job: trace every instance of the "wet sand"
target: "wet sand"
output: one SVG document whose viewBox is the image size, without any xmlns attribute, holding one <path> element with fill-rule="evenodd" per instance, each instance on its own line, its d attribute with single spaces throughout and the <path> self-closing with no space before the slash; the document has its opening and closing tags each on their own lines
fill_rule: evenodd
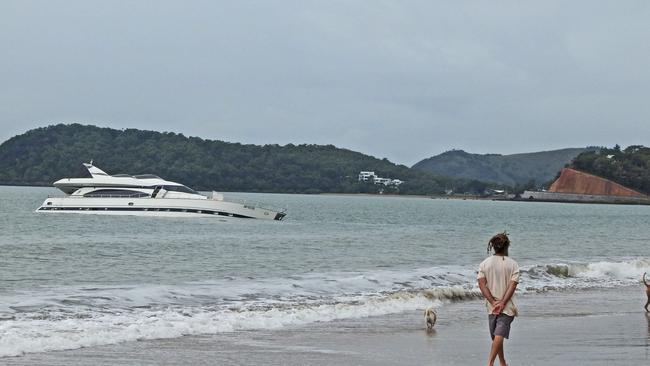
<svg viewBox="0 0 650 366">
<path fill-rule="evenodd" d="M 173 339 L 133 342 L 74 350 L 25 355 L 21 357 L 0 359 L 0 364 L 17 365 L 263 365 L 480 365 L 485 363 L 490 344 L 483 301 L 476 301 L 445 304 L 439 311 L 439 319 L 434 332 L 429 334 L 424 329 L 424 320 L 420 311 L 370 318 L 338 321 L 278 330 L 246 331 L 204 336 L 191 336 Z M 650 365 L 650 316 L 644 312 L 645 295 L 643 286 L 617 289 L 518 295 L 518 303 L 522 314 L 513 324 L 510 340 L 506 341 L 506 356 L 510 365 Z"/>
</svg>

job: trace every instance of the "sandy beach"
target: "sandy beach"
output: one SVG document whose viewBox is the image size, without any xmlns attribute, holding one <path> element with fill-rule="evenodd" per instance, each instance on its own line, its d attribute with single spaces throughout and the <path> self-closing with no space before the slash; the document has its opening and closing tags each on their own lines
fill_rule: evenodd
<svg viewBox="0 0 650 366">
<path fill-rule="evenodd" d="M 246 331 L 209 335 L 125 343 L 66 351 L 32 354 L 20 357 L 2 359 L 2 364 L 13 365 L 229 365 L 478 365 L 485 363 L 489 342 L 482 300 L 445 303 L 439 310 L 439 320 L 433 333 L 427 335 L 420 312 L 411 312 L 385 316 L 329 322 L 278 330 Z M 644 289 L 640 286 L 606 290 L 592 290 L 577 292 L 552 292 L 517 296 L 522 315 L 514 322 L 511 338 L 506 344 L 507 361 L 512 365 L 647 365 L 650 360 L 650 316 L 643 311 Z"/>
</svg>

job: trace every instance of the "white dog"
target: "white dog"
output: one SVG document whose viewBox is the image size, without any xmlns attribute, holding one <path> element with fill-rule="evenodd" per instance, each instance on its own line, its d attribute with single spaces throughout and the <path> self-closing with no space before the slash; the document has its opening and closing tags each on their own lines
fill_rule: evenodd
<svg viewBox="0 0 650 366">
<path fill-rule="evenodd" d="M 427 329 L 428 330 L 433 330 L 433 328 L 436 322 L 437 318 L 437 314 L 434 308 L 432 307 L 428 307 L 424 312 L 424 316 Z"/>
</svg>

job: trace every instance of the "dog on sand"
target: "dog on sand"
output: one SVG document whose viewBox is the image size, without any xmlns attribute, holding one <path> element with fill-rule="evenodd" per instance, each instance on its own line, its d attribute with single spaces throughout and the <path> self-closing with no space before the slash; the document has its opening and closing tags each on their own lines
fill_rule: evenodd
<svg viewBox="0 0 650 366">
<path fill-rule="evenodd" d="M 646 273 L 644 271 L 643 276 L 643 283 L 645 286 L 645 294 L 648 295 L 648 302 L 647 300 L 644 307 L 646 312 L 650 313 L 650 310 L 648 310 L 648 305 L 650 305 L 650 284 L 645 278 Z"/>
<path fill-rule="evenodd" d="M 433 330 L 433 328 L 436 322 L 437 318 L 437 314 L 434 308 L 433 307 L 429 307 L 424 311 L 424 315 L 426 326 L 429 331 Z"/>
</svg>

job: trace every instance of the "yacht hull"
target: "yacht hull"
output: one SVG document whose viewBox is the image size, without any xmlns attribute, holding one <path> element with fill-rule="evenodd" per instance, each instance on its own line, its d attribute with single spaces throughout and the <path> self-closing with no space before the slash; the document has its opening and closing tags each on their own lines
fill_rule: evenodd
<svg viewBox="0 0 650 366">
<path fill-rule="evenodd" d="M 36 211 L 51 213 L 72 213 L 95 214 L 176 217 L 217 217 L 221 218 L 228 217 L 282 220 L 286 213 L 247 204 L 209 199 L 157 198 L 96 197 L 98 198 L 66 196 L 67 197 L 48 197 Z"/>
</svg>

